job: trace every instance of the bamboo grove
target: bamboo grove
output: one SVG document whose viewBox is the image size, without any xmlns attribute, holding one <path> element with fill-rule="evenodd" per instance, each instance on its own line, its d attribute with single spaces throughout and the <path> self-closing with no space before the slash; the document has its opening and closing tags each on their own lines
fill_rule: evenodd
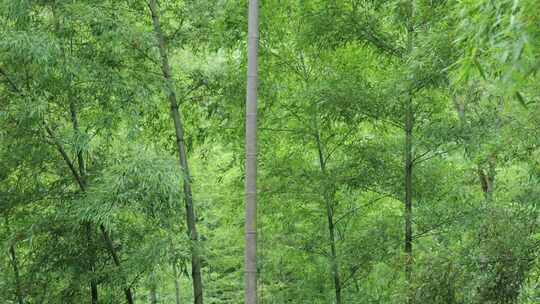
<svg viewBox="0 0 540 304">
<path fill-rule="evenodd" d="M 410 304 L 540 304 L 540 2 L 536 0 L 197 0 L 0 0 L 0 304 L 110 303 L 238 303 L 351 304 L 355 303 Z"/>
</svg>

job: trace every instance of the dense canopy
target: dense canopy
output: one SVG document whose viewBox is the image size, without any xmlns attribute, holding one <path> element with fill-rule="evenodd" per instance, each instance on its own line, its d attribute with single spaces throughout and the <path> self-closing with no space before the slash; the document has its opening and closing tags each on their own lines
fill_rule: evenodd
<svg viewBox="0 0 540 304">
<path fill-rule="evenodd" d="M 259 304 L 295 304 L 412 303 L 531 304 L 540 302 L 540 0 L 261 0 L 259 20 L 257 274 Z M 243 303 L 244 293 L 245 116 L 248 46 L 248 0 L 0 0 L 0 303 L 26 304 L 91 303 Z"/>
</svg>

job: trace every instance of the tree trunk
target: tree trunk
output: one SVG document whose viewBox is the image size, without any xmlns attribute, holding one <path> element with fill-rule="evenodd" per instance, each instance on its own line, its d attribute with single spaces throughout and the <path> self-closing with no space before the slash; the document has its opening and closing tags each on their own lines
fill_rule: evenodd
<svg viewBox="0 0 540 304">
<path fill-rule="evenodd" d="M 80 135 L 76 107 L 73 100 L 72 87 L 73 74 L 66 69 L 64 72 L 69 75 L 68 91 L 69 108 L 71 117 L 72 126 L 75 133 L 78 137 Z M 93 275 L 95 271 L 95 255 L 92 247 L 92 225 L 89 221 L 84 221 L 83 226 L 86 235 L 87 247 L 87 258 L 89 262 L 89 270 Z M 84 164 L 82 149 L 79 146 L 76 153 L 79 172 L 78 173 L 79 178 L 78 181 L 83 193 L 86 187 L 86 183 L 85 162 Z M 90 282 L 91 304 L 98 304 L 98 288 L 97 283 L 94 278 L 91 278 Z M 60 30 L 60 24 L 56 18 L 55 14 L 55 10 L 53 10 L 53 15 L 55 18 L 55 29 L 58 33 Z M 73 37 L 70 35 L 69 44 L 69 50 L 71 56 L 73 53 Z M 61 45 L 63 56 L 67 66 L 67 60 L 64 47 Z M 73 162 L 70 167 L 74 166 Z"/>
<path fill-rule="evenodd" d="M 114 244 L 109 234 L 106 229 L 106 227 L 102 224 L 99 225 L 99 226 L 102 236 L 104 239 L 106 246 L 107 249 L 116 267 L 121 271 L 121 262 L 119 257 L 114 246 Z M 134 302 L 132 292 L 130 286 L 128 286 L 124 288 L 124 293 L 128 304 L 133 304 Z"/>
<path fill-rule="evenodd" d="M 413 153 L 412 149 L 413 131 L 414 116 L 413 107 L 413 97 L 412 88 L 409 88 L 405 106 L 405 116 L 404 131 L 405 135 L 404 183 L 404 202 L 405 208 L 404 212 L 405 222 L 405 242 L 404 246 L 405 258 L 405 276 L 407 284 L 407 304 L 414 303 L 414 292 L 412 284 L 413 248 L 413 233 L 412 229 L 413 215 L 412 205 L 413 175 Z M 415 0 L 411 0 L 410 5 L 410 14 L 407 27 L 408 53 L 411 57 L 413 49 L 414 27 L 414 21 L 416 5 Z"/>
<path fill-rule="evenodd" d="M 86 182 L 86 168 L 82 151 L 80 147 L 77 148 L 77 158 L 79 178 L 81 192 L 86 192 L 87 185 Z M 100 226 L 100 230 L 105 241 L 114 263 L 120 270 L 121 268 L 120 261 L 109 235 L 102 223 Z M 80 135 L 76 106 L 72 100 L 70 102 L 70 111 L 73 129 L 77 135 Z M 91 284 L 92 304 L 98 304 L 98 290 L 96 281 L 92 278 Z M 128 304 L 132 304 L 134 303 L 131 290 L 128 286 L 123 290 Z M 92 226 L 90 222 L 85 223 L 88 242 L 91 247 L 92 231 Z M 94 270 L 94 254 L 90 254 L 92 273 Z"/>
<path fill-rule="evenodd" d="M 161 59 L 161 67 L 164 79 L 165 79 L 168 91 L 168 97 L 170 104 L 170 111 L 174 123 L 177 149 L 180 165 L 180 169 L 183 174 L 183 181 L 184 199 L 186 211 L 187 232 L 192 244 L 191 251 L 192 276 L 193 282 L 194 304 L 203 304 L 203 290 L 201 270 L 201 260 L 199 252 L 198 236 L 196 226 L 196 218 L 193 204 L 190 175 L 184 139 L 184 132 L 181 117 L 179 112 L 177 98 L 172 79 L 171 69 L 168 58 L 165 41 L 161 28 L 160 23 L 156 0 L 149 0 L 149 7 L 151 14 L 153 25 Z"/>
<path fill-rule="evenodd" d="M 326 211 L 328 228 L 330 245 L 332 277 L 334 282 L 335 296 L 336 304 L 342 304 L 341 293 L 341 288 L 342 290 L 339 267 L 339 263 L 337 257 L 337 253 L 335 235 L 334 210 L 335 205 L 333 201 L 334 190 L 323 189 L 325 190 L 324 197 L 326 207 Z M 318 151 L 320 169 L 328 182 L 329 178 L 327 176 L 326 167 L 326 163 L 324 155 L 323 147 L 320 139 L 319 130 L 316 130 L 316 140 Z"/>
<path fill-rule="evenodd" d="M 482 166 L 481 162 L 476 162 L 476 173 L 480 182 L 481 189 L 483 193 L 486 202 L 490 202 L 492 199 L 494 188 L 494 184 L 496 172 L 496 155 L 494 154 L 487 159 L 488 166 L 487 170 Z M 466 127 L 465 112 L 465 103 L 459 101 L 457 96 L 454 96 L 453 100 L 458 116 L 462 133 L 463 138 L 467 138 L 465 137 L 466 131 L 464 128 Z M 470 143 L 468 139 L 464 139 L 465 152 L 466 156 L 472 159 L 473 157 L 470 152 L 468 147 Z M 497 133 L 500 128 L 500 119 L 498 119 L 496 126 Z"/>
<path fill-rule="evenodd" d="M 98 304 L 98 286 L 96 281 L 93 277 L 90 282 L 91 294 L 91 303 L 94 304 Z M 92 241 L 91 237 L 92 232 L 92 229 L 90 223 L 86 223 L 85 225 L 87 230 L 87 240 L 90 245 Z M 92 275 L 95 271 L 95 260 L 93 255 L 89 258 L 90 264 Z"/>
<path fill-rule="evenodd" d="M 176 263 L 173 263 L 172 265 L 174 278 L 175 292 L 175 294 L 176 304 L 180 304 L 181 303 L 180 292 L 180 285 L 178 275 L 178 271 Z"/>
<path fill-rule="evenodd" d="M 11 259 L 11 263 L 13 268 L 16 287 L 16 292 L 17 300 L 19 304 L 24 304 L 24 300 L 23 298 L 20 280 L 20 276 L 16 254 L 15 247 L 12 243 L 9 248 L 10 257 Z"/>
<path fill-rule="evenodd" d="M 86 187 L 86 168 L 83 156 L 83 150 L 81 147 L 77 147 L 77 151 L 76 151 L 79 174 L 82 182 Z M 73 130 L 74 130 L 77 136 L 80 136 L 80 132 L 77 114 L 77 109 L 75 104 L 73 100 L 70 100 L 70 111 Z M 70 99 L 72 99 L 72 96 L 70 96 Z"/>
<path fill-rule="evenodd" d="M 413 216 L 412 207 L 412 189 L 413 185 L 412 183 L 413 167 L 412 144 L 412 130 L 413 126 L 412 117 L 413 115 L 411 107 L 412 101 L 409 101 L 407 105 L 405 127 L 405 164 L 404 168 L 405 172 L 405 236 L 405 242 L 404 249 L 406 257 L 405 268 L 405 275 L 409 290 L 408 303 L 412 303 L 411 290 L 410 291 L 412 280 L 412 263 L 413 259 L 412 250 L 413 245 L 412 242 L 412 220 Z"/>
<path fill-rule="evenodd" d="M 45 130 L 52 139 L 57 149 L 65 162 L 68 166 L 82 193 L 86 193 L 86 176 L 82 176 L 81 173 L 86 174 L 85 170 L 84 157 L 78 157 L 79 166 L 79 170 L 76 169 L 60 141 L 55 137 L 52 130 L 45 124 Z M 111 238 L 102 223 L 100 226 L 101 234 L 106 242 L 107 248 L 113 259 L 114 264 L 120 269 L 120 261 L 114 247 Z M 77 116 L 75 107 L 70 105 L 70 111 L 73 127 L 75 132 L 79 134 Z M 97 303 L 97 285 L 95 282 L 91 282 L 91 289 L 92 303 Z M 128 285 L 124 290 L 126 298 L 128 304 L 133 304 L 133 298 L 131 289 Z"/>
<path fill-rule="evenodd" d="M 258 75 L 258 47 L 259 31 L 258 27 L 259 9 L 257 0 L 249 0 L 248 31 L 248 57 L 246 111 L 246 137 L 245 141 L 246 157 L 245 194 L 245 278 L 245 304 L 257 304 L 257 264 L 256 260 L 257 250 L 257 188 L 256 184 L 257 180 L 257 97 Z"/>
<path fill-rule="evenodd" d="M 481 188 L 485 198 L 486 202 L 490 202 L 492 200 L 493 186 L 493 176 L 494 175 L 490 174 L 490 170 L 488 170 L 488 174 L 485 173 L 485 171 L 480 164 L 477 164 L 477 173 L 481 184 Z M 490 162 L 489 165 L 490 169 L 492 168 L 492 164 Z"/>
<path fill-rule="evenodd" d="M 80 174 L 85 172 L 84 160 L 82 157 L 82 153 L 80 153 L 81 157 L 80 158 L 78 152 L 79 171 L 76 170 L 74 164 L 71 160 L 63 147 L 62 143 L 55 137 L 53 132 L 51 128 L 45 123 L 44 123 L 43 127 L 48 135 L 50 136 L 53 141 L 53 143 L 62 157 L 64 161 L 69 168 L 80 189 L 83 194 L 86 190 L 86 182 L 85 177 Z M 92 280 L 91 285 L 91 304 L 98 304 L 98 290 L 96 282 Z M 74 130 L 78 132 L 78 123 L 76 115 L 74 117 L 73 114 L 76 114 L 75 108 L 72 108 L 72 104 L 70 104 L 71 117 Z M 132 304 L 133 302 L 131 294 L 131 290 L 129 287 L 126 292 L 126 296 L 128 300 L 128 303 Z M 24 96 L 24 95 L 14 83 L 10 81 L 11 86 L 13 91 Z M 108 236 L 105 230 L 105 236 L 109 237 Z M 3 72 L 0 68 L 0 72 L 4 73 Z"/>
<path fill-rule="evenodd" d="M 92 239 L 92 233 L 93 231 L 91 222 L 86 221 L 83 224 L 85 230 L 86 236 L 87 245 L 88 257 L 90 271 L 93 275 L 95 271 L 95 253 L 93 252 Z M 80 180 L 81 190 L 84 192 L 86 188 L 86 169 L 84 160 L 83 155 L 83 151 L 81 147 L 77 147 L 76 156 L 77 154 L 78 171 Z M 72 126 L 77 136 L 80 136 L 80 133 L 76 106 L 72 98 L 71 91 L 71 87 L 69 89 L 69 94 L 70 104 L 69 104 Z M 96 280 L 92 278 L 90 283 L 91 295 L 91 304 L 98 304 L 98 288 Z M 71 86 L 71 80 L 69 85 Z"/>
</svg>

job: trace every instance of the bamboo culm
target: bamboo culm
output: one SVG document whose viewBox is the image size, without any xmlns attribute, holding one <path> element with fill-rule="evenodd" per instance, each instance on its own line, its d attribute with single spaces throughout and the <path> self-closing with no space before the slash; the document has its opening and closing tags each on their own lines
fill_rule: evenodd
<svg viewBox="0 0 540 304">
<path fill-rule="evenodd" d="M 191 242 L 191 258 L 194 300 L 194 304 L 203 304 L 203 289 L 201 269 L 201 260 L 199 250 L 199 240 L 196 225 L 196 218 L 195 214 L 192 194 L 190 173 L 184 139 L 184 129 L 181 116 L 179 110 L 177 98 L 172 79 L 172 74 L 167 52 L 165 40 L 161 28 L 157 0 L 149 0 L 148 5 L 151 14 L 154 32 L 158 45 L 159 52 L 161 60 L 161 68 L 168 92 L 167 93 L 170 105 L 170 113 L 174 124 L 177 150 L 179 159 L 180 169 L 183 175 L 183 182 L 184 200 L 186 212 L 187 232 Z"/>
<path fill-rule="evenodd" d="M 247 81 L 245 149 L 246 149 L 245 202 L 245 304 L 257 304 L 257 262 L 256 258 L 257 252 L 257 188 L 256 184 L 257 174 L 257 97 L 258 75 L 258 42 L 259 38 L 258 21 L 259 9 L 257 0 L 249 0 L 248 28 L 248 58 Z"/>
</svg>

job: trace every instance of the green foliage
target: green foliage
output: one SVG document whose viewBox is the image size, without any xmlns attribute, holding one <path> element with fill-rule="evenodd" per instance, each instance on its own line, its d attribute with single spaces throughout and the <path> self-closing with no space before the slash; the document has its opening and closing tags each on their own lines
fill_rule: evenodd
<svg viewBox="0 0 540 304">
<path fill-rule="evenodd" d="M 373 1 L 261 1 L 259 112 L 259 228 L 258 243 L 259 297 L 262 303 L 335 303 L 336 293 L 335 276 L 340 278 L 342 303 L 404 303 L 410 296 L 418 303 L 539 304 L 540 106 L 539 57 L 540 53 L 539 2 L 535 0 L 425 0 Z M 134 291 L 136 303 L 148 302 L 154 289 L 159 303 L 175 303 L 176 280 L 182 304 L 192 301 L 190 263 L 192 243 L 186 233 L 183 185 L 186 177 L 179 169 L 173 125 L 150 15 L 146 1 L 79 0 L 69 1 L 5 1 L 0 1 L 0 267 L 0 303 L 27 303 L 90 303 L 90 282 L 97 282 L 100 303 L 123 303 L 126 285 Z M 244 109 L 246 72 L 247 1 L 159 1 L 158 9 L 173 71 L 172 78 L 184 124 L 202 261 L 205 302 L 218 304 L 243 302 Z M 405 273 L 404 232 L 404 174 L 405 118 L 409 100 L 413 111 L 412 147 L 413 161 L 413 260 L 410 280 Z"/>
</svg>

